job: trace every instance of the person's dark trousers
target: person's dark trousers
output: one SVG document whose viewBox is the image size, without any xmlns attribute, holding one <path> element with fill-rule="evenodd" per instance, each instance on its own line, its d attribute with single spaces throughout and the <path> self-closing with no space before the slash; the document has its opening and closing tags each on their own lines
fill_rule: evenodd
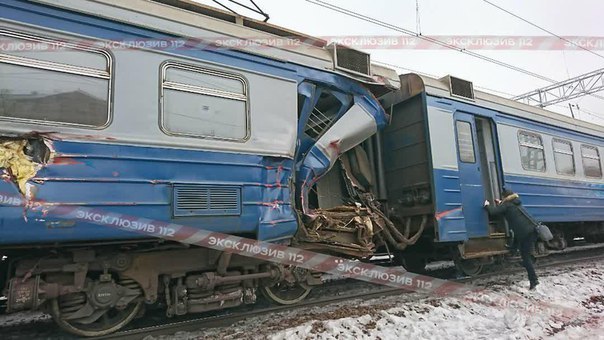
<svg viewBox="0 0 604 340">
<path fill-rule="evenodd" d="M 535 241 L 536 243 L 537 236 L 535 233 L 531 233 L 530 235 L 519 241 L 519 249 L 522 260 L 523 265 L 527 271 L 529 280 L 532 283 L 536 283 L 538 280 L 537 275 L 536 275 L 532 258 L 532 251 Z"/>
</svg>

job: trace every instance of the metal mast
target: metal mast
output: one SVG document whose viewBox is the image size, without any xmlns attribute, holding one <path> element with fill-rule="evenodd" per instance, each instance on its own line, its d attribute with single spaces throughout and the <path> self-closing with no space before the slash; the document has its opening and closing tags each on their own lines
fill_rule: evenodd
<svg viewBox="0 0 604 340">
<path fill-rule="evenodd" d="M 598 92 L 604 90 L 604 69 L 600 69 L 577 77 L 529 92 L 512 98 L 512 99 L 523 102 L 530 105 L 536 105 L 544 107 Z"/>
</svg>

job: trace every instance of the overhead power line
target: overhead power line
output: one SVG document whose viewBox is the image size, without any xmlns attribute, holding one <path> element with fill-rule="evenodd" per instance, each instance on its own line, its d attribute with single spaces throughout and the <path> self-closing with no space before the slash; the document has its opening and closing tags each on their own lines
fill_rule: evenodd
<svg viewBox="0 0 604 340">
<path fill-rule="evenodd" d="M 553 84 L 558 84 L 559 82 L 553 79 L 520 67 L 515 66 L 490 57 L 485 56 L 478 53 L 454 46 L 438 39 L 422 35 L 420 33 L 376 19 L 348 9 L 320 0 L 305 0 L 306 2 L 337 12 L 376 25 L 421 39 L 449 49 L 454 50 L 491 63 L 500 66 L 507 68 L 511 70 L 525 74 L 535 78 L 543 80 Z M 592 93 L 591 96 L 600 99 L 604 99 L 604 97 L 599 96 Z"/>
<path fill-rule="evenodd" d="M 604 59 L 604 55 L 602 55 L 594 51 L 579 45 L 572 41 L 557 34 L 534 23 L 494 3 L 488 0 L 482 0 L 486 3 L 524 22 L 540 30 L 560 39 L 561 40 L 566 42 L 574 46 L 592 54 L 603 59 Z"/>
<path fill-rule="evenodd" d="M 525 74 L 535 78 L 543 80 L 552 83 L 557 83 L 557 80 L 547 77 L 523 68 L 509 64 L 499 60 L 462 48 L 457 47 L 444 41 L 442 41 L 432 37 L 422 35 L 416 32 L 370 17 L 348 9 L 319 0 L 305 0 L 306 2 L 323 7 L 336 12 L 365 21 L 370 23 L 421 39 L 446 48 L 463 53 L 490 63 L 507 68 L 511 70 Z"/>
<path fill-rule="evenodd" d="M 226 0 L 229 2 L 239 6 L 253 12 L 258 14 L 264 17 L 264 22 L 267 22 L 270 18 L 269 14 L 265 12 L 256 4 L 254 0 L 249 0 L 253 6 L 253 8 L 249 5 L 244 4 L 236 0 Z M 240 14 L 228 6 L 224 4 L 217 0 L 211 0 L 215 3 L 221 7 L 234 14 L 238 16 L 242 16 Z"/>
<path fill-rule="evenodd" d="M 486 3 L 516 18 L 534 27 L 574 46 L 590 53 L 600 58 L 604 59 L 604 55 L 602 55 L 594 51 L 579 45 L 572 41 L 557 34 L 534 23 L 529 20 L 522 17 L 488 0 L 482 0 Z M 579 91 L 578 93 L 574 91 L 569 91 L 575 94 L 572 98 L 576 98 L 581 96 L 588 95 L 600 99 L 604 100 L 604 97 L 594 94 L 594 93 L 599 91 L 604 88 L 601 88 L 600 90 L 592 91 Z M 567 70 L 567 76 L 568 74 L 568 68 Z M 543 106 L 543 103 L 539 104 Z"/>
</svg>

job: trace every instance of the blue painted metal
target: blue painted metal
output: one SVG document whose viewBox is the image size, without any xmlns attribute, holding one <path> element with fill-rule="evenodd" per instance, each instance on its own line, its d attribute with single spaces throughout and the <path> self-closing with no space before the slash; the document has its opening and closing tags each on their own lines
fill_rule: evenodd
<svg viewBox="0 0 604 340">
<path fill-rule="evenodd" d="M 84 206 L 165 221 L 171 221 L 214 231 L 242 234 L 252 234 L 262 240 L 276 240 L 291 237 L 297 230 L 296 214 L 290 202 L 291 190 L 289 184 L 292 174 L 293 161 L 288 159 L 238 154 L 114 145 L 55 141 L 56 153 L 55 164 L 50 164 L 40 170 L 32 182 L 37 199 L 54 204 Z M 0 206 L 0 244 L 39 243 L 128 238 L 135 238 L 139 235 L 90 224 L 73 224 L 41 216 L 40 213 L 18 207 Z M 172 190 L 175 183 L 236 186 L 241 187 L 241 215 L 173 217 Z M 20 195 L 13 183 L 0 182 L 0 192 L 9 194 Z"/>
<path fill-rule="evenodd" d="M 547 179 L 506 174 L 505 178 L 506 186 L 519 194 L 526 209 L 539 220 L 546 222 L 603 221 L 604 221 L 604 183 L 587 182 L 581 181 Z"/>
<path fill-rule="evenodd" d="M 471 125 L 472 140 L 474 155 L 474 162 L 462 162 L 459 153 L 459 147 L 456 148 L 458 152 L 458 164 L 463 213 L 465 220 L 465 228 L 469 237 L 485 237 L 489 235 L 488 226 L 488 216 L 481 203 L 485 201 L 485 191 L 482 180 L 481 171 L 487 171 L 486 167 L 481 170 L 480 153 L 474 116 L 470 114 L 460 111 L 455 111 L 454 118 L 456 123 L 455 128 L 457 137 L 457 122 L 465 122 Z"/>
<path fill-rule="evenodd" d="M 468 239 L 468 233 L 466 229 L 466 222 L 465 217 L 462 211 L 462 196 L 460 188 L 460 180 L 459 171 L 453 170 L 433 169 L 435 205 L 435 214 L 437 222 L 438 234 L 437 240 L 441 242 L 463 241 Z"/>
<path fill-rule="evenodd" d="M 604 182 L 567 179 L 534 177 L 504 173 L 502 177 L 504 186 L 520 194 L 525 206 L 536 219 L 545 222 L 565 222 L 604 221 Z M 474 178 L 474 183 L 480 179 L 478 170 L 466 167 L 459 161 L 459 170 L 433 169 L 435 204 L 435 213 L 438 225 L 438 242 L 463 241 L 470 238 L 488 235 L 488 223 L 485 223 L 481 206 L 485 198 L 483 189 L 464 196 L 464 178 Z M 455 117 L 465 116 L 465 120 L 474 121 L 473 116 L 490 117 L 496 124 L 502 123 L 520 128 L 532 130 L 562 138 L 566 138 L 593 145 L 604 145 L 604 137 L 585 134 L 487 109 L 482 107 L 445 98 L 426 96 L 427 105 L 438 107 L 452 112 Z M 497 160 L 501 158 L 498 148 L 495 148 Z"/>
<path fill-rule="evenodd" d="M 294 160 L 284 158 L 213 152 L 142 147 L 136 146 L 54 141 L 58 161 L 67 159 L 44 167 L 32 181 L 37 199 L 64 205 L 81 205 L 159 220 L 173 220 L 179 223 L 225 233 L 254 234 L 259 240 L 272 241 L 292 238 L 297 229 L 297 217 L 292 202 L 292 191 Z M 254 71 L 298 81 L 300 95 L 312 98 L 310 102 L 304 101 L 305 111 L 313 108 L 316 99 L 315 87 L 319 86 L 338 93 L 339 98 L 349 96 L 365 107 L 375 119 L 379 128 L 386 125 L 386 115 L 370 92 L 360 83 L 340 75 L 232 50 L 208 48 L 201 42 L 189 48 L 162 49 L 167 53 Z M 178 37 L 165 33 L 23 0 L 5 0 L 0 3 L 0 18 L 31 25 L 105 40 L 122 41 L 141 39 L 174 39 Z M 20 244 L 121 239 L 139 237 L 138 235 L 90 224 L 74 224 L 69 221 L 53 220 L 31 211 L 13 207 L 0 206 L 0 244 Z M 173 217 L 172 192 L 174 183 L 181 184 L 241 187 L 241 214 L 237 216 L 199 216 Z M 316 149 L 306 167 L 304 176 L 323 174 L 329 165 Z M 19 195 L 14 183 L 0 182 L 0 193 Z M 307 143 L 307 151 L 313 143 Z"/>
<path fill-rule="evenodd" d="M 85 206 L 160 220 L 167 220 L 211 230 L 241 234 L 255 234 L 260 240 L 274 240 L 292 237 L 297 229 L 296 215 L 290 201 L 291 193 L 288 183 L 291 177 L 292 160 L 229 154 L 132 147 L 56 142 L 57 151 L 69 154 L 69 165 L 61 164 L 49 165 L 40 171 L 34 180 L 37 199 L 55 204 Z M 20 208 L 0 206 L 0 244 L 37 243 L 133 238 L 138 235 L 92 225 L 72 224 L 68 222 L 41 217 L 38 213 Z M 241 216 L 183 217 L 172 218 L 172 184 L 185 183 L 237 184 L 242 186 L 243 198 Z M 0 192 L 20 196 L 12 183 L 0 182 Z M 62 160 L 60 154 L 56 160 Z"/>
<path fill-rule="evenodd" d="M 604 184 L 568 180 L 546 179 L 506 174 L 505 179 L 505 186 L 518 193 L 528 211 L 537 219 L 544 222 L 570 222 L 593 221 L 604 221 Z M 462 205 L 462 196 L 459 181 L 459 171 L 439 169 L 434 169 L 434 186 L 436 205 L 436 213 L 438 224 L 439 241 L 443 242 L 458 241 L 463 241 L 474 236 L 464 233 L 467 215 L 460 209 Z M 480 208 L 481 204 L 478 200 L 476 205 Z"/>
</svg>

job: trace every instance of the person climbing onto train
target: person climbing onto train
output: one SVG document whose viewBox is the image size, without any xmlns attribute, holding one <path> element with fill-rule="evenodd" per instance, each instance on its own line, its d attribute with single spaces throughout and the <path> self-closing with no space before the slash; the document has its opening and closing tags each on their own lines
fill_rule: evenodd
<svg viewBox="0 0 604 340">
<path fill-rule="evenodd" d="M 535 223 L 527 216 L 528 212 L 522 207 L 522 203 L 518 194 L 506 189 L 502 193 L 502 199 L 497 205 L 492 206 L 489 201 L 485 201 L 484 206 L 487 210 L 490 216 L 503 216 L 506 220 L 513 233 L 514 238 L 512 247 L 518 247 L 521 255 L 523 265 L 527 271 L 530 284 L 529 290 L 533 290 L 539 283 L 534 267 L 532 255 L 533 247 L 538 237 L 535 228 Z"/>
</svg>

